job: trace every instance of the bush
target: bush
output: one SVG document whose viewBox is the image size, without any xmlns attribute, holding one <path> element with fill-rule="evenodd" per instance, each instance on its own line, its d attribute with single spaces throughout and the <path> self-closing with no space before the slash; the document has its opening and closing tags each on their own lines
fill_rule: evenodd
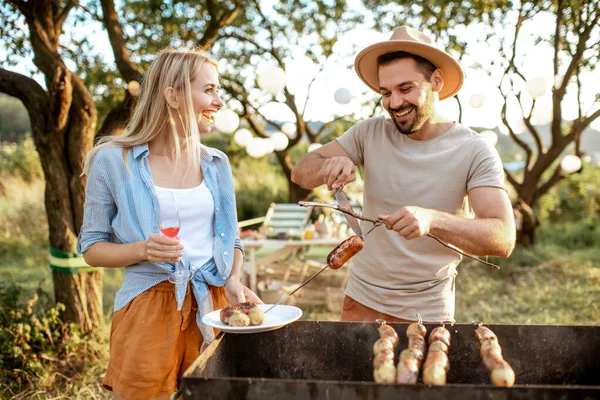
<svg viewBox="0 0 600 400">
<path fill-rule="evenodd" d="M 242 221 L 253 218 L 264 216 L 272 202 L 288 202 L 288 184 L 286 179 L 281 172 L 276 170 L 281 167 L 270 165 L 268 158 L 264 158 L 256 160 L 246 158 L 240 160 L 238 164 L 233 171 L 235 184 L 237 208 L 238 212 L 238 220 Z"/>
<path fill-rule="evenodd" d="M 96 346 L 99 337 L 94 334 L 82 336 L 77 326 L 63 321 L 62 314 L 65 308 L 63 304 L 52 305 L 51 296 L 39 288 L 26 303 L 20 302 L 21 288 L 13 284 L 7 287 L 0 287 L 0 384 L 10 391 L 21 391 L 31 388 L 52 387 L 62 379 L 68 381 L 69 377 L 82 372 L 87 366 L 88 361 L 96 358 L 103 352 L 106 345 Z"/>
<path fill-rule="evenodd" d="M 61 319 L 61 315 L 64 310 L 64 305 L 49 306 L 50 300 L 48 295 L 39 289 L 24 305 L 19 302 L 21 290 L 18 286 L 12 285 L 0 291 L 0 355 L 0 368 L 3 372 L 2 376 L 10 377 L 17 385 L 32 382 L 34 377 L 41 377 L 51 361 L 61 358 L 75 349 L 80 341 L 79 331 L 75 325 L 64 323 Z"/>
<path fill-rule="evenodd" d="M 5 142 L 0 145 L 0 176 L 4 177 L 9 176 L 19 177 L 29 183 L 43 176 L 41 164 L 31 135 L 27 134 L 23 141 L 16 143 L 9 143 Z"/>
<path fill-rule="evenodd" d="M 567 177 L 555 187 L 545 196 L 540 199 L 538 207 L 540 219 L 554 222 L 565 221 L 583 221 L 587 223 L 596 223 L 600 222 L 600 168 L 593 167 L 588 165 L 579 173 L 573 174 Z"/>
<path fill-rule="evenodd" d="M 573 250 L 591 248 L 596 248 L 600 242 L 600 226 L 596 223 L 585 221 L 574 222 L 546 222 L 541 224 L 538 235 L 540 244 L 551 244 L 559 246 L 565 249 Z"/>
</svg>

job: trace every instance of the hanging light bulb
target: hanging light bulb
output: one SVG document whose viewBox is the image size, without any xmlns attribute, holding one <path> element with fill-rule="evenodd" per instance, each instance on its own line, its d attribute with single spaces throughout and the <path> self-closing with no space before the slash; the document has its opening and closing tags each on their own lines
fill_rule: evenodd
<svg viewBox="0 0 600 400">
<path fill-rule="evenodd" d="M 266 91 L 274 95 L 280 92 L 285 88 L 286 82 L 286 75 L 284 70 L 278 67 L 270 68 L 264 71 L 258 75 L 257 81 L 258 85 L 261 89 Z"/>
<path fill-rule="evenodd" d="M 532 113 L 532 124 L 540 126 L 549 124 L 553 119 L 553 113 L 551 108 L 541 105 L 537 104 Z"/>
<path fill-rule="evenodd" d="M 247 143 L 246 147 L 246 151 L 249 156 L 253 158 L 259 158 L 263 157 L 266 153 L 264 151 L 261 140 L 258 138 L 253 138 Z"/>
<path fill-rule="evenodd" d="M 570 174 L 579 171 L 582 165 L 581 159 L 578 156 L 574 155 L 566 155 L 561 161 L 561 168 L 565 173 Z"/>
<path fill-rule="evenodd" d="M 261 146 L 265 155 L 273 152 L 275 148 L 274 149 L 274 145 L 273 141 L 268 138 L 261 138 L 260 140 Z"/>
<path fill-rule="evenodd" d="M 270 140 L 273 142 L 275 150 L 280 151 L 286 149 L 289 143 L 289 138 L 284 133 L 280 132 L 275 132 L 270 136 Z"/>
<path fill-rule="evenodd" d="M 542 77 L 535 77 L 527 80 L 526 84 L 527 90 L 530 95 L 534 100 L 544 95 L 546 91 L 546 80 Z"/>
<path fill-rule="evenodd" d="M 339 104 L 344 105 L 350 103 L 351 99 L 352 99 L 352 95 L 349 89 L 345 88 L 341 88 L 337 89 L 334 94 L 334 100 Z"/>
<path fill-rule="evenodd" d="M 287 122 L 282 125 L 281 130 L 283 133 L 287 135 L 289 139 L 294 139 L 296 136 L 297 129 L 296 124 L 289 122 Z"/>
<path fill-rule="evenodd" d="M 480 93 L 475 93 L 470 96 L 469 101 L 470 106 L 475 109 L 483 107 L 485 103 L 485 95 Z"/>
<path fill-rule="evenodd" d="M 253 137 L 252 133 L 247 129 L 243 128 L 238 130 L 237 130 L 234 135 L 234 139 L 235 143 L 242 147 L 245 147 Z"/>
<path fill-rule="evenodd" d="M 229 109 L 221 109 L 215 113 L 214 118 L 214 124 L 217 130 L 224 133 L 232 133 L 238 128 L 239 124 L 239 116 L 233 111 Z"/>
</svg>

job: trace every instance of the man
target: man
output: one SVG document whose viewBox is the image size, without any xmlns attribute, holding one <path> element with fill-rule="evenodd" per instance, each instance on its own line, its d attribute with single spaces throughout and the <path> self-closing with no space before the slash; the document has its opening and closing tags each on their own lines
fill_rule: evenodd
<svg viewBox="0 0 600 400">
<path fill-rule="evenodd" d="M 355 180 L 356 164 L 364 167 L 364 191 L 363 212 L 364 216 L 384 218 L 386 229 L 378 228 L 366 237 L 364 249 L 354 257 L 341 318 L 345 321 L 371 321 L 381 318 L 391 321 L 415 321 L 418 313 L 426 322 L 452 321 L 454 316 L 455 279 L 461 256 L 426 235 L 431 234 L 471 254 L 508 257 L 514 248 L 515 230 L 512 209 L 504 184 L 503 168 L 497 151 L 475 132 L 460 124 L 446 119 L 437 112 L 438 101 L 455 95 L 463 84 L 462 68 L 450 55 L 436 47 L 428 36 L 404 25 L 396 29 L 389 41 L 373 44 L 359 53 L 355 61 L 356 72 L 367 85 L 382 96 L 383 106 L 390 115 L 372 118 L 358 123 L 336 140 L 304 156 L 292 171 L 292 181 L 310 189 L 325 183 L 330 191 Z"/>
</svg>

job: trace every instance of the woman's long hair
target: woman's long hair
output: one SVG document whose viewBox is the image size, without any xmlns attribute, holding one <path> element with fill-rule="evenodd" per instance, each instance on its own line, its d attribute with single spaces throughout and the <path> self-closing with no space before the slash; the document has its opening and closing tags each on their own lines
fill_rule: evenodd
<svg viewBox="0 0 600 400">
<path fill-rule="evenodd" d="M 181 151 L 181 136 L 185 141 L 188 159 L 188 170 L 197 171 L 200 165 L 200 134 L 198 128 L 197 116 L 194 114 L 191 89 L 191 82 L 196 76 L 205 62 L 217 66 L 216 62 L 200 49 L 182 50 L 169 48 L 159 52 L 142 81 L 140 97 L 127 127 L 125 134 L 120 136 L 107 136 L 100 139 L 98 143 L 87 155 L 84 161 L 83 171 L 82 175 L 88 174 L 91 161 L 100 149 L 110 147 L 118 147 L 123 148 L 123 157 L 127 158 L 127 152 L 134 146 L 147 143 L 162 134 L 171 133 L 174 139 L 176 155 L 176 162 L 179 162 Z M 174 109 L 169 106 L 164 95 L 164 90 L 171 86 L 177 93 L 180 100 L 180 108 Z M 184 131 L 180 134 L 177 130 L 175 121 L 180 121 Z"/>
</svg>

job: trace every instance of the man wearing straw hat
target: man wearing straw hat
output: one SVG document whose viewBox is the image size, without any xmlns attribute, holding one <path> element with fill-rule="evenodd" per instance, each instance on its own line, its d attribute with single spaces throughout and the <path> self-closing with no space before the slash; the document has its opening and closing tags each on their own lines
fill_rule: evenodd
<svg viewBox="0 0 600 400">
<path fill-rule="evenodd" d="M 365 247 L 353 258 L 341 319 L 345 321 L 371 321 L 381 318 L 391 321 L 414 321 L 419 314 L 426 322 L 452 321 L 454 317 L 455 279 L 461 256 L 426 235 L 430 234 L 473 255 L 508 257 L 514 248 L 515 230 L 512 209 L 505 187 L 502 163 L 496 149 L 469 128 L 443 117 L 437 110 L 438 102 L 457 94 L 463 83 L 463 72 L 457 61 L 435 45 L 429 36 L 405 25 L 396 29 L 389 40 L 371 45 L 360 52 L 355 59 L 355 68 L 358 75 L 370 88 L 382 96 L 382 104 L 389 115 L 372 118 L 359 122 L 337 139 L 304 156 L 292 171 L 292 180 L 309 189 L 325 184 L 330 191 L 355 180 L 356 166 L 361 164 L 364 169 L 363 215 L 384 218 L 387 229 L 375 229 L 365 239 Z"/>
</svg>

